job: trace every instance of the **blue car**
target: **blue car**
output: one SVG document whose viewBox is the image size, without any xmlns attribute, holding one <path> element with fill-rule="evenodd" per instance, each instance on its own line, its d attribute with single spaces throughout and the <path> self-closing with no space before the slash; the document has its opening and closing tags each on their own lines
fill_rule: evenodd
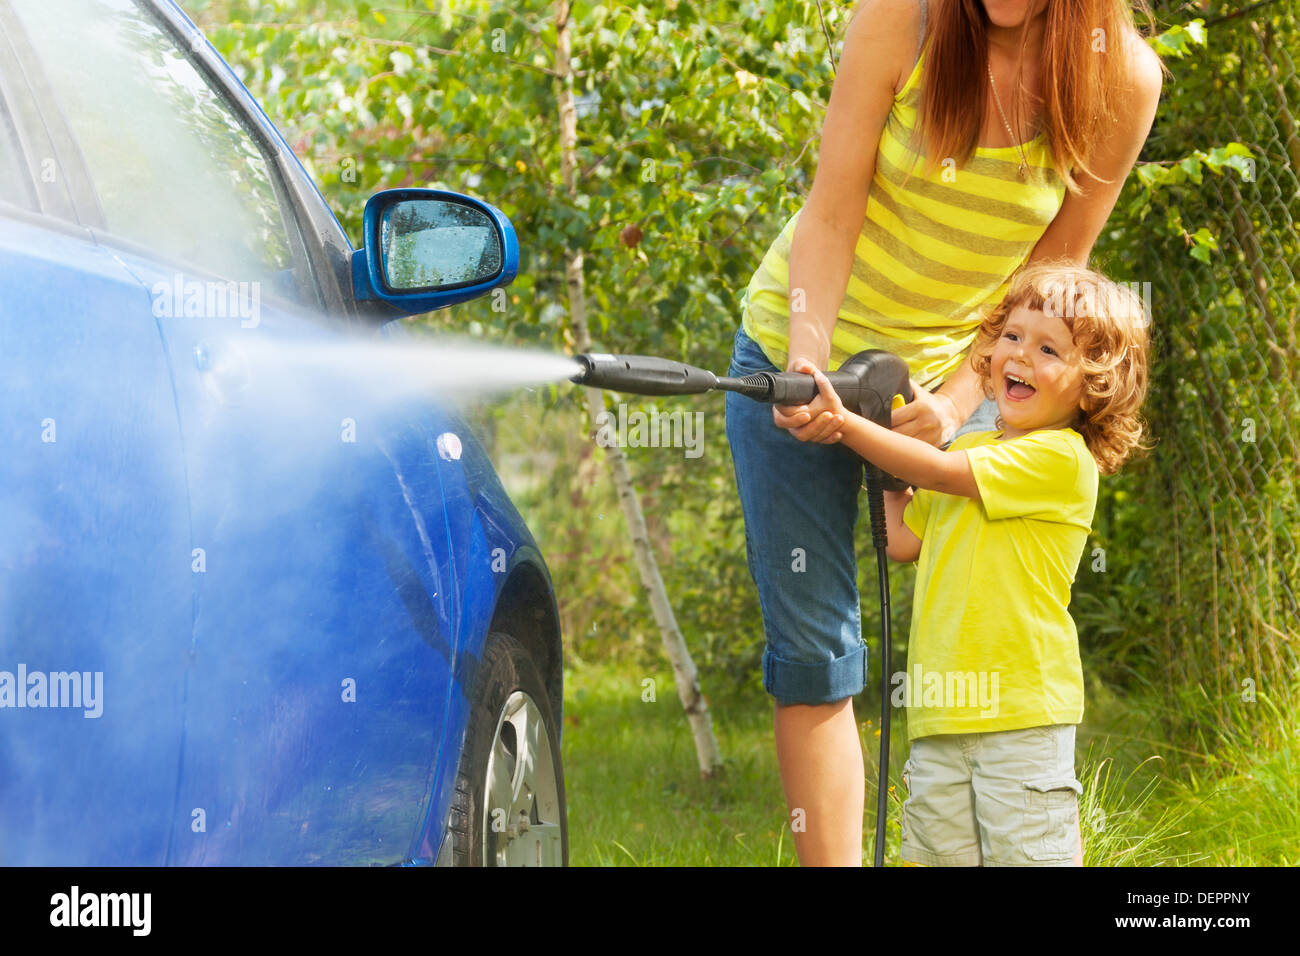
<svg viewBox="0 0 1300 956">
<path fill-rule="evenodd" d="M 490 204 L 451 192 L 413 189 L 378 192 L 366 205 L 362 248 L 354 250 L 319 192 L 255 101 L 184 13 L 167 0 L 0 0 L 0 488 L 0 865 L 567 864 L 567 828 L 560 748 L 562 659 L 558 613 L 544 559 L 466 423 L 392 361 L 408 353 L 447 363 L 396 320 L 481 296 L 514 280 L 519 258 L 509 220 Z"/>
</svg>

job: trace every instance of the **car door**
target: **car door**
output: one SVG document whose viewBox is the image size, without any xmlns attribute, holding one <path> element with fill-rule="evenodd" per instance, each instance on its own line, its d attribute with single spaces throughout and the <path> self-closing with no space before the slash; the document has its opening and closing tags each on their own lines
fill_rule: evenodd
<svg viewBox="0 0 1300 956">
<path fill-rule="evenodd" d="M 0 430 L 7 451 L 0 458 L 0 865 L 71 863 L 163 863 L 174 813 L 192 614 L 189 518 L 181 438 L 168 362 L 143 289 L 77 220 L 76 151 L 41 122 L 37 94 L 27 80 L 34 62 L 6 7 L 0 3 Z"/>
<path fill-rule="evenodd" d="M 229 101 L 168 25 L 147 5 L 115 0 L 91 3 L 76 22 L 59 21 L 38 2 L 11 0 L 43 64 L 64 125 L 77 142 L 102 218 L 92 231 L 137 282 L 162 341 L 179 418 L 188 491 L 193 619 L 189 642 L 183 741 L 168 862 L 208 864 L 398 862 L 408 857 L 421 822 L 446 715 L 454 601 L 440 580 L 439 559 L 449 551 L 439 475 L 425 428 L 386 402 L 381 375 L 358 373 L 356 343 L 326 314 L 297 212 L 279 174 L 276 151 L 286 148 Z"/>
</svg>

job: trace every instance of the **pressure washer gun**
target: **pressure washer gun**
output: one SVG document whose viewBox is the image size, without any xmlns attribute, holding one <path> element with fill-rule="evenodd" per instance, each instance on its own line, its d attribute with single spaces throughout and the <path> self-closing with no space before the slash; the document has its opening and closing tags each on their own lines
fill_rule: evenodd
<svg viewBox="0 0 1300 956">
<path fill-rule="evenodd" d="M 739 378 L 720 377 L 711 372 L 683 363 L 651 356 L 596 354 L 581 354 L 574 357 L 584 368 L 570 380 L 576 383 L 609 390 L 642 395 L 682 395 L 729 390 L 770 405 L 797 406 L 813 401 L 818 391 L 814 377 L 800 372 L 759 372 Z M 847 409 L 889 429 L 893 407 L 911 401 L 913 397 L 907 365 L 889 352 L 873 349 L 854 354 L 835 371 L 824 373 Z M 902 490 L 908 486 L 892 476 L 882 475 L 887 490 Z"/>
<path fill-rule="evenodd" d="M 581 354 L 574 357 L 584 367 L 570 379 L 577 384 L 633 394 L 653 396 L 700 394 L 712 391 L 732 391 L 764 403 L 787 406 L 805 405 L 819 394 L 814 376 L 799 372 L 759 372 L 739 378 L 726 377 L 683 363 L 650 356 L 598 354 Z M 866 461 L 868 497 L 873 541 L 877 556 L 882 626 L 881 665 L 881 734 L 874 865 L 882 867 L 888 790 L 889 746 L 890 602 L 888 584 L 887 540 L 883 490 L 902 491 L 908 485 Z M 891 427 L 891 413 L 895 405 L 913 400 L 908 367 L 901 359 L 886 351 L 871 349 L 855 354 L 826 376 L 846 408 L 886 428 Z"/>
</svg>

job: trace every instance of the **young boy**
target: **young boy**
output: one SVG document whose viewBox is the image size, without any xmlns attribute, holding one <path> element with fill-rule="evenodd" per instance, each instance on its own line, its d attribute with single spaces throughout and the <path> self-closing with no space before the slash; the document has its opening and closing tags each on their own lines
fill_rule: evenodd
<svg viewBox="0 0 1300 956">
<path fill-rule="evenodd" d="M 910 795 L 903 807 L 902 859 L 930 865 L 1082 865 L 1073 757 L 1075 729 L 1083 714 L 1083 684 L 1075 626 L 1067 610 L 1071 585 L 1089 536 L 1099 473 L 1113 474 L 1143 437 L 1138 411 L 1146 392 L 1148 339 L 1140 299 L 1092 270 L 1047 262 L 1024 267 L 1013 278 L 1006 298 L 981 325 L 972 349 L 972 363 L 999 412 L 999 430 L 964 434 L 944 450 L 890 431 L 845 410 L 823 374 L 806 361 L 797 369 L 813 374 L 833 407 L 816 421 L 792 426 L 800 439 L 844 444 L 919 490 L 886 494 L 890 558 L 919 561 L 904 691 L 912 749 L 903 774 Z"/>
</svg>

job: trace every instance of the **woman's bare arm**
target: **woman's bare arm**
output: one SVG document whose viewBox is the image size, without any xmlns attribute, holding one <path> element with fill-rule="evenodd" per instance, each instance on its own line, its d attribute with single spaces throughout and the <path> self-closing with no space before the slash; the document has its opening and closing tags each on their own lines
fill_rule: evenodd
<svg viewBox="0 0 1300 956">
<path fill-rule="evenodd" d="M 832 335 L 852 268 L 857 240 L 865 219 L 866 205 L 881 135 L 899 88 L 914 66 L 920 21 L 919 0 L 861 0 L 848 28 L 822 130 L 818 168 L 792 237 L 788 282 L 791 304 L 787 371 L 802 357 L 821 369 L 828 368 Z M 773 406 L 774 422 L 798 436 L 800 430 L 792 426 L 795 407 Z M 819 396 L 805 407 L 814 421 L 826 407 Z"/>
<path fill-rule="evenodd" d="M 919 29 L 919 0 L 861 0 L 848 28 L 822 130 L 819 160 L 814 180 L 793 235 L 789 263 L 789 286 L 792 304 L 788 369 L 802 356 L 824 370 L 830 358 L 831 336 L 852 268 L 857 238 L 861 233 L 880 137 L 893 104 L 900 78 L 911 74 Z"/>
<path fill-rule="evenodd" d="M 1075 175 L 1082 190 L 1080 196 L 1068 192 L 1059 211 L 1032 251 L 1029 260 L 1064 259 L 1086 266 L 1094 244 L 1109 217 L 1124 183 L 1134 165 L 1151 128 L 1161 92 L 1163 76 L 1158 55 L 1135 33 L 1127 45 L 1131 74 L 1131 85 L 1119 107 L 1120 121 L 1112 135 L 1099 144 L 1092 166 L 1097 173 L 1110 181 L 1105 183 L 1081 171 Z"/>
</svg>

